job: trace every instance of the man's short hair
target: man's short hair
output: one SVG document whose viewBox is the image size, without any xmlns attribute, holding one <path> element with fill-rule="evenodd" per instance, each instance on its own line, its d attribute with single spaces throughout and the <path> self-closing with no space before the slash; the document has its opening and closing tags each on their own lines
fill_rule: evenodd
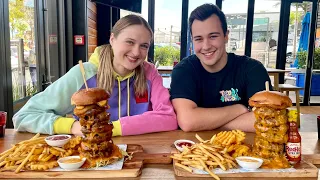
<svg viewBox="0 0 320 180">
<path fill-rule="evenodd" d="M 206 3 L 198 7 L 191 12 L 189 19 L 189 26 L 191 34 L 192 34 L 192 28 L 191 28 L 194 21 L 194 20 L 198 20 L 203 21 L 207 19 L 213 15 L 217 15 L 221 23 L 224 35 L 226 35 L 227 29 L 227 24 L 225 14 L 215 5 L 210 3 Z"/>
</svg>

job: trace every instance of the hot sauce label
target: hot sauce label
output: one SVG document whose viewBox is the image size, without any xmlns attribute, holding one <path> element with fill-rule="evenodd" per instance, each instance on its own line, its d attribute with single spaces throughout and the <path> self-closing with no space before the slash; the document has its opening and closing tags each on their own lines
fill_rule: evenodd
<svg viewBox="0 0 320 180">
<path fill-rule="evenodd" d="M 288 158 L 299 158 L 301 154 L 301 143 L 292 143 L 288 142 L 286 145 L 286 151 Z"/>
</svg>

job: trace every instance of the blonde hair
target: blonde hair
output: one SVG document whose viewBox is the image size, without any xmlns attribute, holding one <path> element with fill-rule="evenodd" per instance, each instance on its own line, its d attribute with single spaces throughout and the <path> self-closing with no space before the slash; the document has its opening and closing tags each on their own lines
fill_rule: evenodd
<svg viewBox="0 0 320 180">
<path fill-rule="evenodd" d="M 113 64 L 112 64 L 114 56 L 113 53 L 112 48 L 110 44 L 107 45 L 103 45 L 100 50 L 99 55 L 99 66 L 97 74 L 97 87 L 104 88 L 107 92 L 111 94 L 114 83 L 113 70 L 114 72 Z M 139 16 L 131 14 L 124 17 L 117 21 L 113 27 L 111 33 L 113 33 L 116 38 L 124 28 L 134 25 L 143 25 L 150 33 L 151 37 L 153 37 L 153 33 L 149 25 L 146 20 Z M 136 95 L 141 96 L 146 92 L 147 88 L 147 83 L 143 65 L 142 62 L 135 70 L 135 75 L 134 90 Z"/>
</svg>

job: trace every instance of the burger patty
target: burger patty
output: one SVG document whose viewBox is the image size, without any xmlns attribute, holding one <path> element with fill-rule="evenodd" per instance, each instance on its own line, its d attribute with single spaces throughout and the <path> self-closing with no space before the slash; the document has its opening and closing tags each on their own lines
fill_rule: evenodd
<svg viewBox="0 0 320 180">
<path fill-rule="evenodd" d="M 84 107 L 83 109 L 79 109 L 75 108 L 74 110 L 74 114 L 79 117 L 82 118 L 84 118 L 84 116 L 94 116 L 102 112 L 106 111 L 106 107 L 100 107 L 99 105 L 95 104 L 91 105 L 85 106 Z"/>
<path fill-rule="evenodd" d="M 271 151 L 269 150 L 256 147 L 255 147 L 253 151 L 253 154 L 260 157 L 265 158 L 271 158 L 280 156 L 284 154 L 283 152 L 279 152 Z"/>
<path fill-rule="evenodd" d="M 280 116 L 273 118 L 265 118 L 260 116 L 256 116 L 256 122 L 261 124 L 263 126 L 273 127 L 282 125 L 287 124 L 287 118 L 285 117 Z"/>
<path fill-rule="evenodd" d="M 278 152 L 284 152 L 284 146 L 283 144 L 271 143 L 264 139 L 260 138 L 256 136 L 254 142 L 254 147 L 257 147 L 259 149 L 264 149 L 269 151 Z"/>
<path fill-rule="evenodd" d="M 288 140 L 288 135 L 286 134 L 280 134 L 267 132 L 267 133 L 256 132 L 257 136 L 260 138 L 262 138 L 266 140 L 271 143 L 275 143 L 282 144 L 287 142 Z"/>
<path fill-rule="evenodd" d="M 110 113 L 106 112 L 102 112 L 97 115 L 95 116 L 87 116 L 81 117 L 79 121 L 81 126 L 91 125 L 95 123 L 108 123 L 110 119 Z"/>
<path fill-rule="evenodd" d="M 88 125 L 82 126 L 81 132 L 82 131 L 84 133 L 98 132 L 99 133 L 107 132 L 112 131 L 113 127 L 113 124 L 105 123 L 95 123 L 92 125 L 86 124 Z"/>
<path fill-rule="evenodd" d="M 261 122 L 256 121 L 254 125 L 254 126 L 256 130 L 256 131 L 263 132 L 272 132 L 282 134 L 286 134 L 286 133 L 288 129 L 288 128 L 287 124 L 282 124 L 279 126 L 265 126 L 260 123 Z"/>
<path fill-rule="evenodd" d="M 110 132 L 97 133 L 99 132 L 83 133 L 84 135 L 84 140 L 87 141 L 91 142 L 92 143 L 100 143 L 104 141 L 108 141 L 111 140 L 112 136 L 112 131 L 108 131 Z"/>
<path fill-rule="evenodd" d="M 273 118 L 279 116 L 286 116 L 287 112 L 287 110 L 285 109 L 281 109 L 281 110 L 268 107 L 258 107 L 254 110 L 254 114 L 265 117 L 266 118 L 270 117 Z"/>
<path fill-rule="evenodd" d="M 112 149 L 113 148 L 113 144 L 112 141 L 108 142 L 110 141 L 105 141 L 98 144 L 99 143 L 91 143 L 87 141 L 83 141 L 81 144 L 81 147 L 83 151 L 88 151 L 92 152 L 101 151 L 108 151 L 108 149 Z"/>
</svg>

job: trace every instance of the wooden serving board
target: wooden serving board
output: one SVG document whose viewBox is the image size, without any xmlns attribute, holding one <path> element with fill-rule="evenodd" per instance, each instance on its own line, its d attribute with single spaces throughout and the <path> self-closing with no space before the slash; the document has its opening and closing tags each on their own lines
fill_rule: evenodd
<svg viewBox="0 0 320 180">
<path fill-rule="evenodd" d="M 295 165 L 294 168 L 297 170 L 294 172 L 252 172 L 238 173 L 218 174 L 219 177 L 229 177 L 227 178 L 236 177 L 241 178 L 245 177 L 249 178 L 250 177 L 279 177 L 277 178 L 283 177 L 281 178 L 288 177 L 306 177 L 304 178 L 311 177 L 318 177 L 318 171 L 317 167 L 310 163 L 303 160 L 300 163 Z M 175 174 L 178 176 L 183 177 L 212 177 L 208 174 L 196 174 L 190 173 L 186 171 L 179 167 L 177 167 L 173 165 Z M 174 159 L 173 164 L 177 161 L 175 160 Z"/>
<path fill-rule="evenodd" d="M 320 154 L 315 154 L 317 155 L 302 155 L 302 159 L 300 163 L 297 164 L 293 167 L 297 170 L 294 172 L 252 172 L 238 173 L 218 174 L 219 177 L 223 177 L 227 178 L 238 177 L 238 178 L 243 177 L 274 177 L 279 177 L 277 178 L 284 177 L 318 177 L 318 168 L 312 164 L 320 164 Z M 173 160 L 173 165 L 174 171 L 177 176 L 184 177 L 212 177 L 208 174 L 195 174 L 188 172 L 185 170 L 181 168 L 174 165 L 177 160 Z M 177 149 L 173 149 L 172 153 L 177 153 Z"/>
<path fill-rule="evenodd" d="M 170 154 L 166 153 L 160 154 L 148 154 L 144 153 L 142 145 L 131 144 L 127 144 L 127 150 L 128 154 L 132 154 L 133 158 L 124 162 L 122 170 L 108 170 L 104 171 L 100 170 L 92 170 L 70 171 L 62 171 L 58 172 L 50 171 L 27 171 L 21 172 L 17 174 L 13 172 L 0 172 L 0 178 L 4 178 L 6 179 L 11 178 L 15 178 L 19 179 L 24 178 L 79 178 L 105 178 L 128 177 L 136 177 L 140 175 L 142 170 L 143 164 L 172 164 L 172 159 L 170 158 Z"/>
</svg>

